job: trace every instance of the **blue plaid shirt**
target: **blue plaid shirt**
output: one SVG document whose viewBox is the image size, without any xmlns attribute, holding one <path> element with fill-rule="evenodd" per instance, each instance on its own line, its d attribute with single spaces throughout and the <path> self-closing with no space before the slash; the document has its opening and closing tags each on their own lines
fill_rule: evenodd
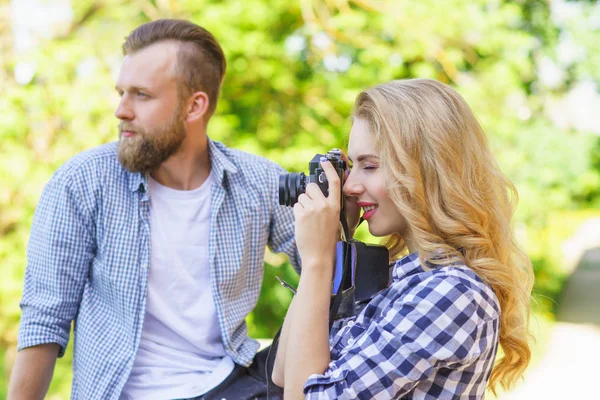
<svg viewBox="0 0 600 400">
<path fill-rule="evenodd" d="M 19 349 L 46 343 L 59 343 L 63 354 L 68 341 L 71 322 L 75 319 L 72 399 L 117 399 L 129 375 L 140 340 L 145 312 L 150 251 L 149 200 L 146 177 L 141 174 L 133 174 L 124 169 L 118 161 L 115 142 L 78 154 L 58 170 L 44 189 L 35 214 L 29 242 L 18 344 Z M 250 365 L 259 344 L 247 336 L 245 318 L 256 305 L 262 282 L 264 255 L 267 244 L 273 251 L 287 253 L 295 266 L 299 265 L 295 247 L 292 209 L 278 205 L 278 178 L 283 169 L 268 160 L 227 148 L 220 143 L 209 141 L 209 152 L 212 166 L 213 182 L 211 189 L 211 220 L 209 246 L 211 286 L 197 289 L 212 291 L 225 351 L 237 364 Z"/>
<path fill-rule="evenodd" d="M 311 375 L 303 388 L 307 399 L 479 399 L 484 397 L 486 385 L 493 366 L 499 339 L 499 305 L 493 290 L 468 268 L 460 265 L 446 266 L 424 271 L 416 254 L 411 254 L 395 263 L 391 286 L 375 296 L 356 317 L 336 322 L 330 335 L 331 359 L 328 369 L 321 375 Z"/>
</svg>

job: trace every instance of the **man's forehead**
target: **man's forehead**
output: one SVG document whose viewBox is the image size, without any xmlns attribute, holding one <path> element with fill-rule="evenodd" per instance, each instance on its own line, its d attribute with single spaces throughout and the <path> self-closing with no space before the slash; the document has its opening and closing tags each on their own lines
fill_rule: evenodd
<svg viewBox="0 0 600 400">
<path fill-rule="evenodd" d="M 138 77 L 150 76 L 154 78 L 158 75 L 168 77 L 174 77 L 175 71 L 175 64 L 177 60 L 178 43 L 165 41 L 156 43 L 125 56 L 121 68 L 121 76 L 125 75 L 129 76 Z"/>
</svg>

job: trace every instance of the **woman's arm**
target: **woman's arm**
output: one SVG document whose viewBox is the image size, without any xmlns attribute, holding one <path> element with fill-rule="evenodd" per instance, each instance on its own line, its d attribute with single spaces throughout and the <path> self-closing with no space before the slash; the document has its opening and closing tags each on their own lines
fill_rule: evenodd
<svg viewBox="0 0 600 400">
<path fill-rule="evenodd" d="M 296 243 L 302 262 L 302 269 L 298 289 L 285 321 L 275 369 L 273 374 L 274 382 L 281 383 L 282 373 L 285 400 L 304 398 L 303 388 L 310 375 L 324 372 L 327 368 L 330 360 L 329 337 L 329 309 L 335 254 L 336 237 L 339 224 L 340 202 L 340 181 L 332 165 L 321 158 L 321 164 L 326 174 L 329 185 L 329 194 L 326 198 L 315 183 L 307 185 L 306 192 L 299 196 L 298 203 L 294 205 Z"/>
<path fill-rule="evenodd" d="M 294 303 L 294 307 L 289 324 L 293 329 L 289 330 L 286 342 L 284 382 L 284 395 L 286 399 L 304 399 L 303 388 L 310 375 L 323 373 L 327 369 L 330 359 L 329 336 L 329 308 L 331 288 L 331 269 L 321 265 L 315 265 L 312 269 L 303 264 L 303 270 Z"/>
<path fill-rule="evenodd" d="M 285 362 L 288 338 L 293 318 L 294 312 L 295 296 L 289 305 L 283 325 L 277 348 L 273 371 L 271 376 L 274 383 L 280 387 L 284 387 L 284 380 Z"/>
</svg>

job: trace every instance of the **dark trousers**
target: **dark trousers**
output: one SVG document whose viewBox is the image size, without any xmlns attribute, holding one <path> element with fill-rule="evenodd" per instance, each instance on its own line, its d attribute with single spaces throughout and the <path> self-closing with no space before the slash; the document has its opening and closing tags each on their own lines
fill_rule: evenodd
<svg viewBox="0 0 600 400">
<path fill-rule="evenodd" d="M 271 352 L 268 369 L 268 377 L 265 373 L 265 365 L 267 362 L 267 357 L 270 347 L 268 347 L 257 353 L 250 367 L 244 367 L 236 364 L 234 369 L 230 375 L 220 384 L 216 387 L 203 395 L 196 398 L 194 400 L 267 400 L 283 400 L 283 390 L 272 382 L 271 377 L 276 350 L 276 346 Z"/>
</svg>

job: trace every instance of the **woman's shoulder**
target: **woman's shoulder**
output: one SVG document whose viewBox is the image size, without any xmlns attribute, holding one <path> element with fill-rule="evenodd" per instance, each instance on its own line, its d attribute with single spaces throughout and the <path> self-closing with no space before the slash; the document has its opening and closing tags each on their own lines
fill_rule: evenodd
<svg viewBox="0 0 600 400">
<path fill-rule="evenodd" d="M 468 266 L 461 262 L 440 266 L 430 266 L 423 268 L 417 254 L 411 254 L 396 262 L 393 268 L 393 278 L 389 290 L 386 294 L 391 306 L 410 302 L 424 301 L 442 307 L 446 304 L 455 304 L 470 303 L 470 306 L 476 310 L 478 315 L 485 320 L 498 318 L 500 313 L 499 302 L 491 286 L 482 280 L 480 276 Z"/>
</svg>

